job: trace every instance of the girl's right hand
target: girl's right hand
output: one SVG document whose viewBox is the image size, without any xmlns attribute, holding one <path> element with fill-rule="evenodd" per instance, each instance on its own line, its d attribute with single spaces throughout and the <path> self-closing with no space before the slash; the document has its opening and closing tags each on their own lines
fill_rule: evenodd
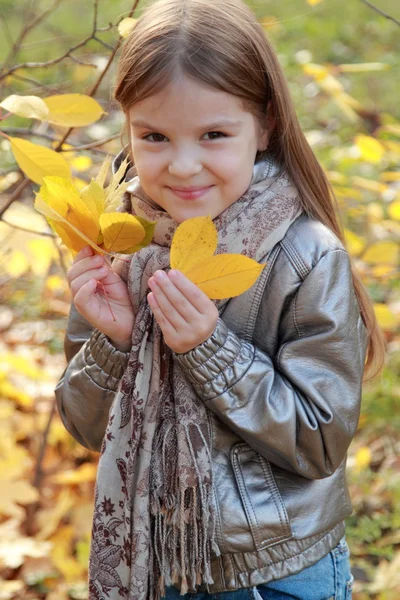
<svg viewBox="0 0 400 600">
<path fill-rule="evenodd" d="M 135 318 L 134 311 L 129 296 L 126 284 L 119 275 L 115 273 L 106 264 L 103 256 L 95 254 L 91 246 L 86 246 L 77 254 L 67 275 L 68 282 L 76 308 L 81 315 L 96 328 L 109 337 L 116 348 L 122 351 L 128 351 L 131 347 L 131 336 Z M 107 293 L 106 297 L 98 282 L 102 283 Z M 110 310 L 116 316 L 114 320 Z"/>
</svg>

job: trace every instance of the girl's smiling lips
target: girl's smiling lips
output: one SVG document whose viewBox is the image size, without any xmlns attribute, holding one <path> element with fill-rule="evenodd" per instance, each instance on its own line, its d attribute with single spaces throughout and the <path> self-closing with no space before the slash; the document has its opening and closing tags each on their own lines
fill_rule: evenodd
<svg viewBox="0 0 400 600">
<path fill-rule="evenodd" d="M 170 190 L 179 197 L 186 200 L 193 200 L 198 198 L 214 186 L 205 186 L 201 187 L 197 187 L 177 188 L 169 187 Z"/>
</svg>

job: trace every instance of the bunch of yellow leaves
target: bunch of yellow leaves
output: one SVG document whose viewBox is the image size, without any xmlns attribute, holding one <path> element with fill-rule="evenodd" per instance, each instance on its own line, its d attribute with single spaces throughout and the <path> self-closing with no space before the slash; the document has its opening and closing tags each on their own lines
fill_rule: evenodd
<svg viewBox="0 0 400 600">
<path fill-rule="evenodd" d="M 84 246 L 89 245 L 98 253 L 106 254 L 111 252 L 132 253 L 149 244 L 152 238 L 155 224 L 129 214 L 116 211 L 124 194 L 129 186 L 129 182 L 120 182 L 124 175 L 127 167 L 127 158 L 122 162 L 118 170 L 112 177 L 108 186 L 104 187 L 111 160 L 109 156 L 103 164 L 97 177 L 92 179 L 89 185 L 79 191 L 69 179 L 55 176 L 48 176 L 44 177 L 42 186 L 36 195 L 35 209 L 46 217 L 47 221 L 66 246 L 74 253 L 79 252 Z"/>
<path fill-rule="evenodd" d="M 218 234 L 215 226 L 210 217 L 196 217 L 187 220 L 180 224 L 176 230 L 172 242 L 170 260 L 171 268 L 179 270 L 194 283 L 211 299 L 223 299 L 238 296 L 251 287 L 256 281 L 265 265 L 241 254 L 214 254 L 217 248 L 218 240 Z"/>
</svg>

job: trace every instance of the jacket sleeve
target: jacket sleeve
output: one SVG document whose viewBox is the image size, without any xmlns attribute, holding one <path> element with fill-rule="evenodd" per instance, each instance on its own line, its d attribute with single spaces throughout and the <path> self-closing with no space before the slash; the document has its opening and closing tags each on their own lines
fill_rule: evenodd
<svg viewBox="0 0 400 600">
<path fill-rule="evenodd" d="M 65 340 L 65 351 L 66 357 L 69 362 L 55 389 L 57 407 L 61 419 L 68 432 L 81 444 L 91 450 L 100 451 L 109 416 L 109 411 L 117 390 L 118 385 L 126 367 L 129 354 L 117 350 L 106 336 L 92 327 L 78 312 L 72 303 Z"/>
<path fill-rule="evenodd" d="M 220 319 L 212 336 L 202 344 L 187 353 L 174 355 L 199 397 L 226 425 L 271 463 L 311 479 L 329 477 L 343 461 L 358 424 L 367 339 L 367 331 L 363 323 L 352 283 L 349 257 L 345 250 L 331 250 L 320 259 L 300 285 L 294 298 L 288 300 L 287 309 L 290 313 L 290 325 L 276 355 L 272 357 L 251 344 L 238 338 Z"/>
</svg>

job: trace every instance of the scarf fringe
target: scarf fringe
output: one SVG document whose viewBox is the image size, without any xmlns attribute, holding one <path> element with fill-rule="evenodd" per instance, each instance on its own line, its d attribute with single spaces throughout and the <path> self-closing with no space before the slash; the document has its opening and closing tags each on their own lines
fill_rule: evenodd
<svg viewBox="0 0 400 600">
<path fill-rule="evenodd" d="M 177 480 L 178 462 L 171 457 L 168 451 L 174 446 L 176 431 L 171 422 L 163 421 L 155 437 L 153 449 L 153 459 L 150 474 L 150 501 L 154 555 L 155 561 L 153 566 L 157 583 L 157 600 L 164 595 L 166 586 L 175 585 L 179 586 L 181 595 L 191 591 L 196 591 L 197 585 L 214 583 L 211 573 L 211 549 L 215 550 L 217 546 L 214 539 L 215 525 L 211 503 L 211 483 L 203 483 L 193 446 L 189 428 L 183 427 L 184 432 L 196 475 L 196 486 L 183 487 L 181 482 Z M 207 443 L 197 423 L 195 427 L 206 447 Z M 155 466 L 162 467 L 162 472 L 153 472 Z M 207 453 L 211 462 L 211 454 L 208 446 Z M 212 536 L 208 535 L 211 528 Z M 157 456 L 162 459 L 157 461 Z"/>
</svg>

